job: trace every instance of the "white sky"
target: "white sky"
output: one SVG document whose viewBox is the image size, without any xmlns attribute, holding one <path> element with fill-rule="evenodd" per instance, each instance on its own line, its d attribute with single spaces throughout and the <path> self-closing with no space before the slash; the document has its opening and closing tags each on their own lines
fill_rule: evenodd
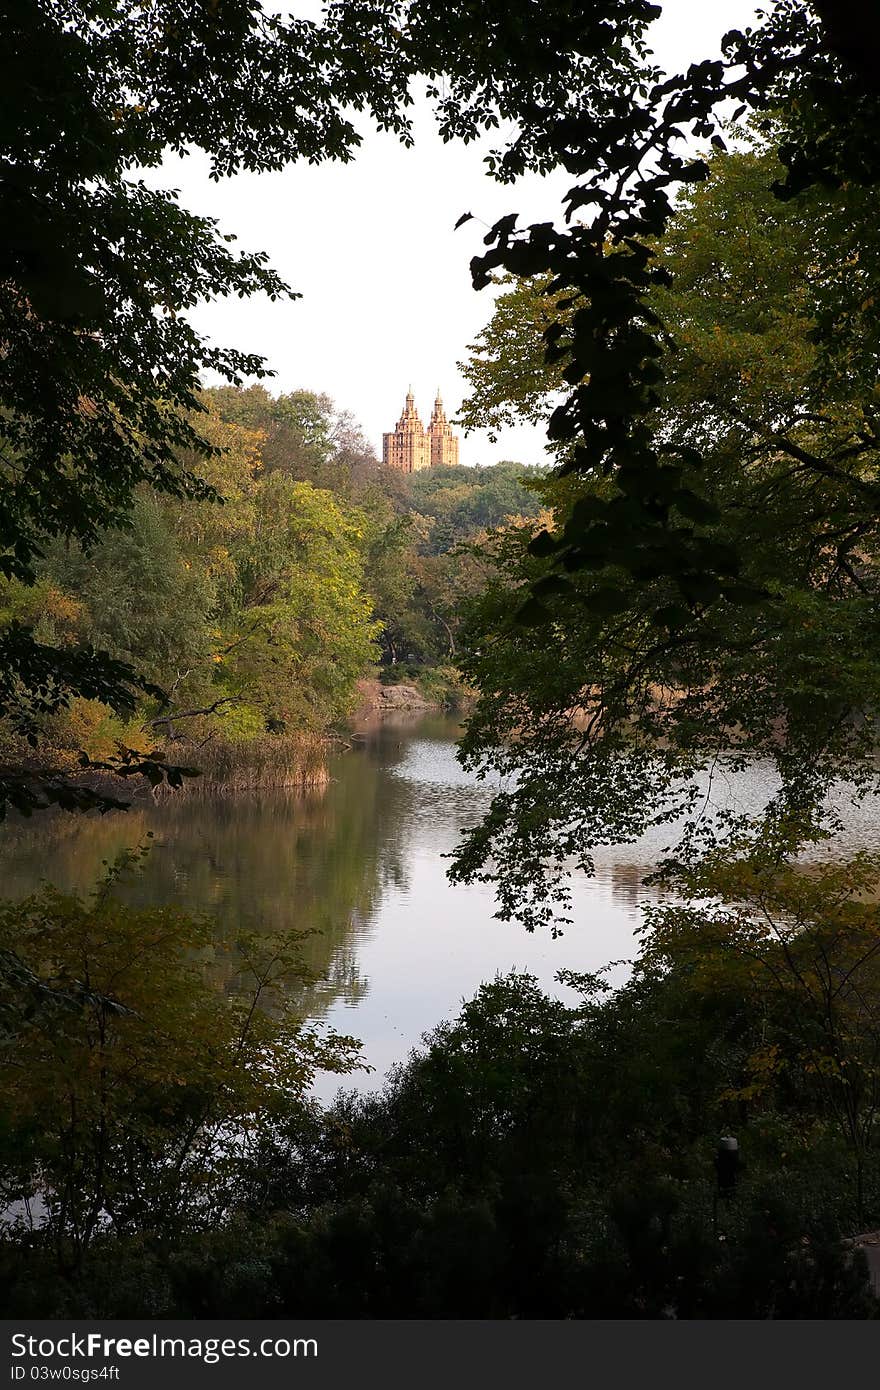
<svg viewBox="0 0 880 1390">
<path fill-rule="evenodd" d="M 435 132 L 429 108 L 417 104 L 415 148 L 405 150 L 394 137 L 369 130 L 353 164 L 296 165 L 276 174 L 242 174 L 213 184 L 202 156 L 167 160 L 156 182 L 179 189 L 183 206 L 219 219 L 222 231 L 236 233 L 242 248 L 268 251 L 272 265 L 303 299 L 273 303 L 264 297 L 221 301 L 197 309 L 191 316 L 196 327 L 218 343 L 260 353 L 277 375 L 265 384 L 274 391 L 302 388 L 326 392 L 358 419 L 381 457 L 381 432 L 393 429 L 410 382 L 424 421 L 439 384 L 450 416 L 467 392 L 456 365 L 491 314 L 491 290 L 472 290 L 468 261 L 482 250 L 483 231 L 500 217 L 515 210 L 525 222 L 557 218 L 561 196 L 574 181 L 563 171 L 544 179 L 529 175 L 511 186 L 498 185 L 484 174 L 479 146 L 444 145 Z M 717 53 L 723 32 L 753 22 L 756 7 L 745 0 L 667 0 L 652 37 L 657 58 L 670 72 Z M 462 463 L 479 464 L 510 458 L 526 463 L 543 461 L 543 431 L 522 427 L 503 431 L 494 445 L 481 431 L 462 438 Z M 316 15 L 316 2 L 290 6 L 297 14 Z M 454 232 L 455 220 L 466 210 L 476 219 Z"/>
</svg>

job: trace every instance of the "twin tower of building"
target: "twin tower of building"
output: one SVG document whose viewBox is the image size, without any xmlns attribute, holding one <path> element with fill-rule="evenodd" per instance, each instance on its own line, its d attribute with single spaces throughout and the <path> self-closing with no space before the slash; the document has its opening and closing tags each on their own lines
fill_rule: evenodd
<svg viewBox="0 0 880 1390">
<path fill-rule="evenodd" d="M 433 411 L 427 431 L 423 426 L 414 404 L 412 389 L 407 394 L 404 408 L 394 432 L 383 434 L 383 466 L 407 472 L 412 472 L 431 467 L 453 466 L 459 463 L 459 444 L 446 417 L 438 388 Z"/>
</svg>

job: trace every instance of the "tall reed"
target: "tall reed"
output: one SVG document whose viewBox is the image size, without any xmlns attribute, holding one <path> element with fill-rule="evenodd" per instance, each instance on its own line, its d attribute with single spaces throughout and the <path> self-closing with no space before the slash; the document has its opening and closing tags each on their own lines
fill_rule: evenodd
<svg viewBox="0 0 880 1390">
<path fill-rule="evenodd" d="M 304 733 L 262 735 L 230 742 L 215 736 L 199 743 L 175 739 L 164 748 L 168 762 L 198 769 L 200 776 L 184 779 L 187 794 L 219 794 L 270 788 L 311 788 L 325 785 L 329 779 L 327 764 L 330 742 L 320 736 Z"/>
</svg>

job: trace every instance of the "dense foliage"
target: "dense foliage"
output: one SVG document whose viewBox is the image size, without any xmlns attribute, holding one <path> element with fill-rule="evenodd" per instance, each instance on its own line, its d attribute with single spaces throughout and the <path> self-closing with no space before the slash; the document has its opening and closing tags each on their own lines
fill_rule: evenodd
<svg viewBox="0 0 880 1390">
<path fill-rule="evenodd" d="M 835 776 L 872 783 L 877 703 L 877 118 L 876 17 L 857 0 L 777 0 L 752 29 L 725 36 L 721 58 L 665 79 L 650 63 L 644 34 L 658 7 L 643 0 L 487 0 L 335 0 L 318 23 L 269 15 L 248 0 L 145 0 L 18 0 L 9 7 L 0 64 L 0 807 L 120 805 L 68 776 L 84 753 L 94 767 L 180 783 L 152 742 L 239 740 L 322 736 L 352 709 L 358 678 L 378 663 L 393 674 L 453 661 L 480 696 L 462 752 L 470 767 L 503 775 L 489 814 L 462 845 L 455 873 L 497 883 L 502 914 L 542 924 L 571 865 L 591 868 L 590 849 L 692 811 L 688 839 L 664 871 L 678 904 L 654 909 L 631 982 L 606 998 L 597 979 L 569 979 L 582 1002 L 568 1007 L 518 977 L 489 984 L 372 1098 L 342 1097 L 326 1114 L 303 1099 L 315 1066 L 351 1067 L 351 1040 L 319 1037 L 296 1022 L 288 989 L 308 981 L 296 940 L 239 939 L 226 970 L 216 962 L 214 928 L 169 909 L 131 910 L 115 898 L 113 872 L 89 901 L 48 891 L 0 910 L 0 1025 L 7 1066 L 0 1157 L 6 1215 L 0 1259 L 4 1306 L 20 1315 L 871 1316 L 862 1267 L 841 1237 L 880 1219 L 876 1147 L 878 999 L 875 857 L 806 870 L 792 856 L 834 823 L 821 799 Z M 289 294 L 260 254 L 235 254 L 230 236 L 139 177 L 170 152 L 205 151 L 215 176 L 353 154 L 357 113 L 409 140 L 409 81 L 426 77 L 444 139 L 508 130 L 486 164 L 497 179 L 563 166 L 573 177 L 564 226 L 496 223 L 472 269 L 477 288 L 501 271 L 513 279 L 471 360 L 468 423 L 494 426 L 546 414 L 562 468 L 552 479 L 515 468 L 384 477 L 355 424 L 322 395 L 241 386 L 265 373 L 261 359 L 202 341 L 185 316 L 197 301 L 230 294 Z M 715 800 L 717 770 L 772 758 L 780 792 L 757 818 Z M 747 1162 L 736 1194 L 714 1208 L 713 1142 L 735 1127 Z M 229 384 L 203 392 L 205 368 Z"/>
<path fill-rule="evenodd" d="M 3 1096 L 3 1210 L 20 1203 L 22 1230 L 35 1223 L 39 1242 L 54 1250 L 59 1272 L 75 1276 L 101 1231 L 130 1232 L 218 1220 L 233 1199 L 236 1168 L 279 1102 L 289 1114 L 288 1098 L 303 1092 L 317 1068 L 348 1070 L 357 1062 L 354 1042 L 304 1027 L 290 1009 L 289 986 L 306 977 L 295 931 L 277 937 L 245 937 L 234 943 L 236 994 L 226 995 L 209 970 L 218 949 L 214 925 L 166 907 L 139 911 L 121 906 L 113 892 L 117 876 L 139 856 L 128 854 L 109 869 L 88 900 L 47 890 L 19 903 L 3 905 L 0 937 L 4 966 L 0 988 L 0 1027 L 7 1064 Z"/>
<path fill-rule="evenodd" d="M 878 999 L 877 932 L 857 898 L 872 864 L 858 875 L 829 870 L 813 885 L 765 874 L 748 885 L 740 867 L 729 868 L 744 908 L 707 922 L 680 910 L 658 910 L 651 938 L 630 982 L 612 994 L 594 977 L 568 976 L 574 1003 L 549 998 L 530 977 L 512 976 L 484 985 L 455 1020 L 441 1025 L 377 1095 L 342 1094 L 327 1111 L 303 1104 L 287 1073 L 227 1056 L 226 1006 L 166 954 L 158 977 L 149 965 L 162 940 L 198 939 L 173 913 L 129 914 L 114 905 L 91 909 L 50 895 L 7 911 L 5 921 L 56 927 L 60 965 L 51 981 L 51 1004 L 20 1006 L 33 992 L 35 937 L 23 934 L 23 977 L 5 999 L 12 1060 L 27 1060 L 35 1078 L 9 1113 L 3 1153 L 6 1194 L 41 1196 L 48 1215 L 8 1231 L 0 1253 L 0 1285 L 9 1311 L 67 1316 L 873 1317 L 861 1262 L 841 1237 L 880 1217 L 880 1176 L 875 1153 L 847 1124 L 853 1098 L 862 1121 L 872 1109 L 874 1017 Z M 734 1194 L 718 1199 L 713 1161 L 718 1133 L 737 1133 L 744 1162 Z M 280 1024 L 262 1018 L 246 1046 L 274 1059 Z M 67 960 L 74 942 L 95 951 L 90 995 Z M 823 1010 L 822 958 L 847 981 L 846 991 Z M 71 1040 L 63 1066 L 46 1062 L 46 1028 Z M 293 1066 L 325 1064 L 333 1039 L 304 1056 L 300 1034 Z M 268 959 L 265 942 L 243 949 L 249 974 Z M 176 1054 L 180 1028 L 198 1033 L 200 1048 Z M 120 970 L 141 935 L 153 945 Z M 179 1173 L 155 1156 L 186 1152 Z M 251 1017 L 241 1000 L 230 1005 L 229 1021 Z M 115 929 L 95 938 L 96 911 Z M 93 995 L 114 979 L 112 1004 Z M 801 927 L 796 937 L 785 924 L 793 909 Z M 154 1028 L 164 1020 L 161 1048 L 154 1049 Z"/>
<path fill-rule="evenodd" d="M 262 387 L 228 387 L 201 392 L 199 428 L 216 452 L 210 458 L 191 457 L 188 467 L 224 500 L 163 497 L 143 486 L 134 497 L 126 528 L 106 528 L 87 546 L 58 540 L 48 544 L 35 569 L 35 582 L 0 581 L 0 634 L 29 629 L 48 652 L 98 649 L 121 668 L 136 665 L 163 698 L 140 698 L 120 719 L 103 689 L 33 718 L 36 746 L 29 749 L 10 718 L 0 728 L 5 759 L 43 777 L 76 769 L 78 753 L 111 765 L 119 745 L 144 753 L 160 738 L 171 761 L 183 758 L 212 776 L 224 757 L 246 782 L 249 765 L 278 763 L 280 781 L 285 760 L 313 766 L 315 741 L 341 727 L 359 699 L 358 682 L 378 669 L 423 681 L 430 698 L 462 699 L 461 687 L 449 665 L 456 658 L 462 603 L 485 585 L 486 566 L 466 545 L 513 518 L 536 515 L 541 503 L 525 486 L 534 472 L 510 463 L 491 468 L 441 469 L 410 476 L 381 469 L 353 419 L 326 397 L 304 390 L 273 396 Z"/>
<path fill-rule="evenodd" d="M 162 702 L 142 703 L 127 730 L 117 723 L 118 740 L 129 743 L 215 731 L 225 738 L 285 732 L 321 734 L 347 715 L 356 697 L 356 682 L 373 661 L 376 626 L 363 582 L 362 534 L 359 514 L 329 493 L 262 464 L 261 434 L 208 415 L 201 426 L 224 452 L 198 465 L 201 477 L 224 490 L 225 503 L 161 500 L 146 490 L 136 497 L 127 528 L 101 533 L 88 549 L 57 543 L 46 550 L 35 589 L 8 580 L 4 589 L 7 622 L 30 622 L 37 638 L 61 651 L 78 644 L 103 650 L 120 663 L 136 663 L 167 693 Z M 86 702 L 76 698 L 66 709 L 40 721 L 35 756 L 45 764 L 64 746 L 106 756 L 114 750 L 68 737 L 81 724 Z M 7 757 L 25 757 L 12 729 L 7 732 Z M 105 703 L 103 718 L 113 718 Z"/>
<path fill-rule="evenodd" d="M 516 131 L 506 157 L 516 166 L 547 163 L 544 114 L 577 96 L 598 112 L 606 104 L 602 76 L 618 80 L 633 69 L 640 31 L 654 10 L 643 0 L 606 0 L 586 22 L 563 2 L 544 6 L 541 44 L 533 43 L 529 0 L 494 6 L 474 28 L 470 8 L 401 0 L 329 4 L 320 23 L 269 14 L 249 0 L 199 0 L 185 12 L 169 1 L 14 0 L 6 16 L 0 85 L 0 191 L 3 234 L 0 250 L 0 575 L 30 584 L 49 538 L 94 545 L 107 527 L 127 524 L 136 491 L 143 484 L 175 498 L 214 496 L 193 460 L 215 455 L 199 424 L 199 383 L 206 368 L 233 382 L 266 373 L 260 357 L 211 344 L 192 329 L 186 311 L 204 299 L 261 292 L 274 299 L 290 293 L 260 253 L 236 254 L 233 234 L 181 207 L 173 190 L 148 186 L 139 172 L 159 166 L 165 154 L 202 150 L 218 178 L 238 171 L 279 169 L 295 158 L 349 160 L 361 139 L 352 117 L 365 111 L 376 125 L 410 141 L 408 81 L 418 75 L 428 78 L 443 138 L 470 140 L 505 119 Z M 32 739 L 35 719 L 62 710 L 75 697 L 108 701 L 119 715 L 130 715 L 145 683 L 136 666 L 71 643 L 60 653 L 18 623 L 3 635 L 0 712 Z M 62 773 L 41 777 L 11 765 L 0 777 L 0 801 L 28 811 L 47 804 L 88 805 L 88 789 L 72 793 Z M 153 782 L 165 776 L 163 760 L 135 758 Z M 121 756 L 132 772 L 132 750 Z"/>
<path fill-rule="evenodd" d="M 678 344 L 648 424 L 680 459 L 681 492 L 672 495 L 663 552 L 582 548 L 575 568 L 561 578 L 551 536 L 563 534 L 571 518 L 605 527 L 614 508 L 626 517 L 635 504 L 608 478 L 556 479 L 542 488 L 553 515 L 550 529 L 509 533 L 497 550 L 497 576 L 476 608 L 462 668 L 483 694 L 464 745 L 467 759 L 517 776 L 463 850 L 458 870 L 466 875 L 490 872 L 501 884 L 505 912 L 542 917 L 551 883 L 540 862 L 550 856 L 561 873 L 570 860 L 588 865 L 591 845 L 637 836 L 650 820 L 699 809 L 702 835 L 724 822 L 723 802 L 687 778 L 697 770 L 771 758 L 779 772 L 779 793 L 758 824 L 757 837 L 813 834 L 827 813 L 821 798 L 834 776 L 871 784 L 880 673 L 872 655 L 877 646 L 876 363 L 874 196 L 859 187 L 805 192 L 783 203 L 768 190 L 778 166 L 772 152 L 757 150 L 712 158 L 709 178 L 683 200 L 655 259 L 671 284 L 654 288 L 648 302 Z M 502 399 L 531 414 L 542 353 L 537 326 L 548 305 L 545 281 L 509 290 L 475 356 L 471 409 L 491 417 Z M 739 579 L 724 585 L 695 571 L 671 580 L 664 559 L 682 526 L 716 555 L 743 556 Z M 544 365 L 540 388 L 546 400 L 559 386 L 556 370 Z"/>
</svg>

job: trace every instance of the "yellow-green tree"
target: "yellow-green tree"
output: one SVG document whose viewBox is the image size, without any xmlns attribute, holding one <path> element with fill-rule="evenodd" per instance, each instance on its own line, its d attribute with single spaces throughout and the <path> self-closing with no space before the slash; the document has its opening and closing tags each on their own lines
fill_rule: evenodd
<svg viewBox="0 0 880 1390">
<path fill-rule="evenodd" d="M 303 1025 L 289 1006 L 288 991 L 308 980 L 296 933 L 242 938 L 233 944 L 235 969 L 232 989 L 220 987 L 214 924 L 170 907 L 135 909 L 114 897 L 115 878 L 139 856 L 127 853 L 110 869 L 89 899 L 49 890 L 0 909 L 0 1024 L 4 1043 L 2 1168 L 4 1201 L 22 1203 L 22 1223 L 33 1222 L 36 1240 L 53 1246 L 60 1266 L 73 1271 L 99 1231 L 179 1230 L 218 1222 L 233 1199 L 240 1165 L 276 1121 L 302 1106 L 316 1069 L 350 1071 L 357 1063 L 355 1041 Z"/>
<path fill-rule="evenodd" d="M 876 1147 L 880 1083 L 880 913 L 877 890 L 880 883 L 880 855 L 860 854 L 844 862 L 799 865 L 766 850 L 734 846 L 714 853 L 673 880 L 688 901 L 683 905 L 648 908 L 649 929 L 642 957 L 644 966 L 683 971 L 696 998 L 721 1000 L 726 996 L 744 1003 L 752 1014 L 754 1044 L 742 1059 L 739 1074 L 731 1074 L 723 1098 L 759 1106 L 771 1101 L 780 1088 L 801 1096 L 800 1117 L 806 1127 L 816 1115 L 833 1124 L 846 1143 L 854 1162 L 858 1210 L 863 1211 L 863 1178 L 868 1154 Z"/>
<path fill-rule="evenodd" d="M 256 497 L 253 535 L 236 549 L 238 601 L 234 610 L 220 619 L 224 630 L 219 654 L 223 686 L 258 708 L 271 727 L 321 729 L 350 712 L 357 682 L 377 653 L 373 642 L 378 630 L 363 583 L 362 528 L 356 513 L 346 512 L 330 492 L 291 480 L 278 470 L 261 481 Z"/>
</svg>

